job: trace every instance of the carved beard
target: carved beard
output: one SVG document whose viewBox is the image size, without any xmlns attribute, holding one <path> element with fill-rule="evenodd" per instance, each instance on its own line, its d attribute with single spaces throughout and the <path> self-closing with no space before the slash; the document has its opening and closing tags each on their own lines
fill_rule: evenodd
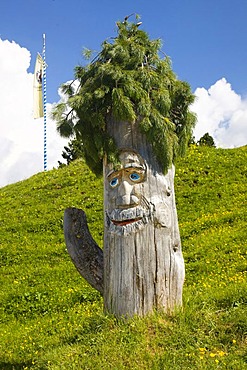
<svg viewBox="0 0 247 370">
<path fill-rule="evenodd" d="M 106 224 L 108 229 L 110 233 L 113 233 L 119 235 L 128 235 L 143 229 L 145 226 L 147 224 L 153 219 L 154 209 L 153 205 L 143 196 L 141 198 L 141 204 L 137 206 L 126 209 L 115 209 L 110 212 L 107 209 L 106 214 Z"/>
</svg>

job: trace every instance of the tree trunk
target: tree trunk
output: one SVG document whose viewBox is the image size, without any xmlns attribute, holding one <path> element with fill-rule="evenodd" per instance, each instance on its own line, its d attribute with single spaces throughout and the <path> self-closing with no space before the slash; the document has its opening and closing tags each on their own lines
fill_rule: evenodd
<svg viewBox="0 0 247 370">
<path fill-rule="evenodd" d="M 117 316 L 145 315 L 155 309 L 162 309 L 169 313 L 182 304 L 182 290 L 184 279 L 184 264 L 181 247 L 174 192 L 174 168 L 169 169 L 167 174 L 163 175 L 161 169 L 154 156 L 145 136 L 140 133 L 137 124 L 131 125 L 127 123 L 110 121 L 108 125 L 108 133 L 115 138 L 118 147 L 121 151 L 120 159 L 121 163 L 121 170 L 115 171 L 110 163 L 105 163 L 104 172 L 104 197 L 105 219 L 104 242 L 104 302 L 105 310 Z"/>
<path fill-rule="evenodd" d="M 118 168 L 114 168 L 112 164 L 105 161 L 104 166 L 104 209 L 105 213 L 104 228 L 104 252 L 99 248 L 92 238 L 88 230 L 84 211 L 76 209 L 69 209 L 65 211 L 64 233 L 68 250 L 75 265 L 82 276 L 94 287 L 103 293 L 105 311 L 113 314 L 118 317 L 130 317 L 136 314 L 142 316 L 156 309 L 161 309 L 169 313 L 182 304 L 182 291 L 184 279 L 184 262 L 182 254 L 175 200 L 174 185 L 174 167 L 170 168 L 165 176 L 162 171 L 145 136 L 139 130 L 138 123 L 132 124 L 110 120 L 107 127 L 108 133 L 114 138 L 120 153 L 120 164 Z"/>
</svg>

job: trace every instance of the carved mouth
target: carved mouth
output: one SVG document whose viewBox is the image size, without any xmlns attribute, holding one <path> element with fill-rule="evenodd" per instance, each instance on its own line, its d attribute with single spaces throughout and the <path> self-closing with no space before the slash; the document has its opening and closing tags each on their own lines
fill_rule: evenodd
<svg viewBox="0 0 247 370">
<path fill-rule="evenodd" d="M 150 222 L 153 212 L 151 207 L 147 208 L 139 207 L 133 207 L 135 208 L 123 209 L 115 209 L 110 213 L 106 212 L 106 220 L 108 229 L 111 233 L 119 235 L 128 235 L 134 232 L 136 232 L 144 228 L 146 224 Z"/>
<path fill-rule="evenodd" d="M 143 218 L 142 217 L 131 219 L 119 221 L 113 220 L 111 220 L 114 225 L 119 226 L 123 226 L 139 221 Z"/>
</svg>

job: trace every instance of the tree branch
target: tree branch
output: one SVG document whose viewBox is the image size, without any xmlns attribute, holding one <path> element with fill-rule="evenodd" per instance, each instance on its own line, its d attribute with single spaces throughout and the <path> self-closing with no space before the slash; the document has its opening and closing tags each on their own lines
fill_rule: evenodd
<svg viewBox="0 0 247 370">
<path fill-rule="evenodd" d="M 64 233 L 67 249 L 74 264 L 81 276 L 86 279 L 89 284 L 96 289 L 103 295 L 104 286 L 103 281 L 103 251 L 97 244 L 92 237 L 89 231 L 87 224 L 86 216 L 83 210 L 75 208 L 66 208 L 64 215 Z"/>
</svg>

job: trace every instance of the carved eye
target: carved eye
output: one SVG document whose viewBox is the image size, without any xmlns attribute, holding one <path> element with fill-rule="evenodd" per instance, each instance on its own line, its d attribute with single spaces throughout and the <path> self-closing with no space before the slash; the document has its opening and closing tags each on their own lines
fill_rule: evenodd
<svg viewBox="0 0 247 370">
<path fill-rule="evenodd" d="M 118 185 L 118 178 L 116 177 L 114 178 L 110 181 L 110 185 L 113 189 L 114 188 Z"/>
<path fill-rule="evenodd" d="M 135 173 L 130 174 L 129 178 L 133 181 L 139 181 L 140 179 L 140 175 L 138 173 L 134 172 Z"/>
</svg>

